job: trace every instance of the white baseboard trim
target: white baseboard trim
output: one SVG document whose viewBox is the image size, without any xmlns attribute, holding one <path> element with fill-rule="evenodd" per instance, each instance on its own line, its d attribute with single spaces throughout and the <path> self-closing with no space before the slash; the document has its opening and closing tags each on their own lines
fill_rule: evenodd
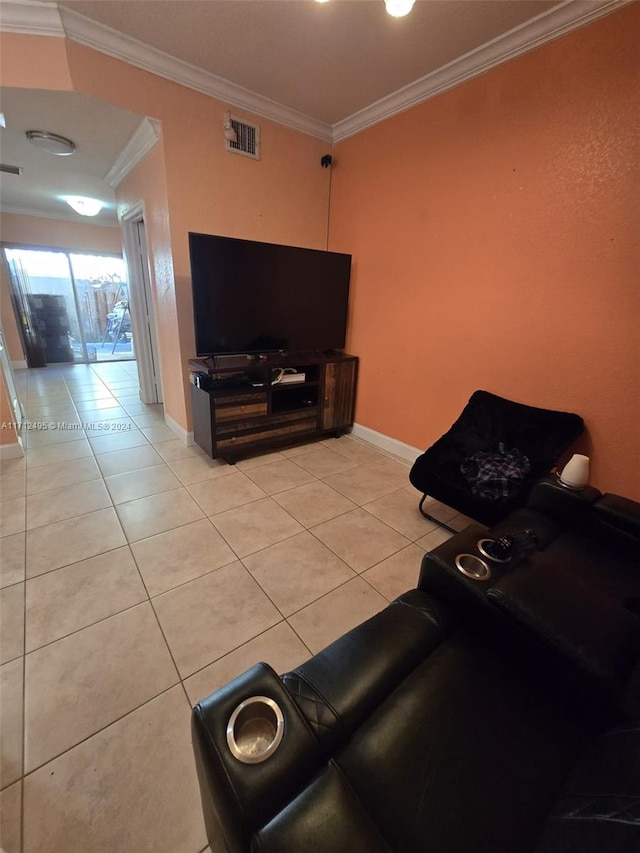
<svg viewBox="0 0 640 853">
<path fill-rule="evenodd" d="M 193 433 L 186 430 L 181 425 L 165 412 L 164 419 L 166 424 L 186 446 L 190 446 L 193 442 Z"/>
<path fill-rule="evenodd" d="M 356 437 L 360 438 L 381 449 L 387 452 L 413 463 L 417 457 L 422 454 L 424 450 L 416 448 L 408 444 L 355 422 L 351 434 Z"/>
<path fill-rule="evenodd" d="M 13 370 L 26 369 L 27 369 L 28 365 L 25 359 L 21 360 L 11 361 L 11 366 Z"/>
<path fill-rule="evenodd" d="M 4 444 L 0 444 L 0 459 L 4 460 L 9 459 L 20 458 L 24 456 L 24 452 L 20 441 Z"/>
</svg>

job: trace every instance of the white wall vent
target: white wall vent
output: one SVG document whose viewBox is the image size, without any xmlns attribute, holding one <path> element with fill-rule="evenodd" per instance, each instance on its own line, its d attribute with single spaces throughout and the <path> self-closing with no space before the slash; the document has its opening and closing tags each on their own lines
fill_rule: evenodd
<svg viewBox="0 0 640 853">
<path fill-rule="evenodd" d="M 260 159 L 260 129 L 258 125 L 251 124 L 241 120 L 227 113 L 225 116 L 225 128 L 226 150 L 246 156 L 255 159 Z M 226 129 L 230 124 L 231 132 Z"/>
</svg>

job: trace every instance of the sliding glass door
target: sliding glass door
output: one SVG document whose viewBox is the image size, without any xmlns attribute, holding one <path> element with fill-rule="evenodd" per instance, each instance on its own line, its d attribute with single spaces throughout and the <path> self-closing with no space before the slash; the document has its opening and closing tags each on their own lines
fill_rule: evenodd
<svg viewBox="0 0 640 853">
<path fill-rule="evenodd" d="M 20 247 L 5 247 L 4 251 L 11 277 L 13 303 L 29 367 L 53 363 L 85 363 L 98 361 L 133 359 L 135 355 L 130 316 L 126 265 L 121 257 L 106 255 L 84 254 L 55 250 L 28 249 Z"/>
</svg>

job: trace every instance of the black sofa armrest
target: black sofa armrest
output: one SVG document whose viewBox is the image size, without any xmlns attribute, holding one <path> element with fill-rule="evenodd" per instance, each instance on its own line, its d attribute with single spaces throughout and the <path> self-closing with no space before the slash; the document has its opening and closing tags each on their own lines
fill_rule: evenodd
<svg viewBox="0 0 640 853">
<path fill-rule="evenodd" d="M 487 597 L 515 627 L 524 629 L 513 635 L 527 643 L 529 651 L 534 650 L 533 663 L 544 666 L 549 664 L 566 679 L 575 680 L 576 686 L 592 694 L 607 698 L 623 687 L 640 655 L 640 620 L 628 610 L 577 577 L 554 566 L 531 564 L 504 576 L 495 587 L 487 591 Z"/>
<path fill-rule="evenodd" d="M 326 750 L 332 751 L 342 744 L 372 712 L 449 634 L 454 619 L 444 604 L 420 590 L 416 589 L 405 593 L 380 612 L 344 635 L 294 670 L 283 675 L 282 680 Z"/>
<path fill-rule="evenodd" d="M 621 496 L 610 494 L 604 494 L 593 506 L 595 532 L 602 538 L 611 538 L 611 542 L 621 547 L 635 551 L 636 556 L 640 559 L 640 503 Z"/>
<path fill-rule="evenodd" d="M 589 515 L 595 502 L 601 497 L 601 493 L 595 488 L 588 486 L 581 490 L 572 490 L 561 485 L 557 476 L 552 474 L 541 479 L 535 484 L 527 499 L 527 506 L 561 521 L 574 524 Z"/>
</svg>

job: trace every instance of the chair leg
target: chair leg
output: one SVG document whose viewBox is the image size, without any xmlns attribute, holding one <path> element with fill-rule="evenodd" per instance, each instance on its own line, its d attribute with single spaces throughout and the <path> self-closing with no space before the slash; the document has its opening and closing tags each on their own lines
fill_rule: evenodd
<svg viewBox="0 0 640 853">
<path fill-rule="evenodd" d="M 423 517 L 433 522 L 440 527 L 441 527 L 454 534 L 459 532 L 445 523 L 435 518 L 429 514 L 424 510 L 423 505 L 428 496 L 426 492 L 420 501 L 419 506 L 419 510 Z"/>
</svg>

